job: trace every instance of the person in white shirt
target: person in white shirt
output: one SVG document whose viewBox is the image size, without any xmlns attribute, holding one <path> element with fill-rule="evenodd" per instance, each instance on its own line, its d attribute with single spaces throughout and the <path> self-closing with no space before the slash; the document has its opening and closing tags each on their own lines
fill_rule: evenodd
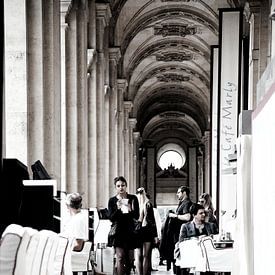
<svg viewBox="0 0 275 275">
<path fill-rule="evenodd" d="M 82 196 L 78 193 L 72 193 L 67 195 L 66 199 L 66 203 L 70 216 L 70 217 L 64 226 L 62 233 L 62 235 L 67 237 L 73 239 L 73 242 L 72 247 L 73 251 L 81 251 L 83 247 L 84 243 L 88 238 L 88 227 L 87 214 L 83 212 L 81 208 L 82 206 Z"/>
</svg>

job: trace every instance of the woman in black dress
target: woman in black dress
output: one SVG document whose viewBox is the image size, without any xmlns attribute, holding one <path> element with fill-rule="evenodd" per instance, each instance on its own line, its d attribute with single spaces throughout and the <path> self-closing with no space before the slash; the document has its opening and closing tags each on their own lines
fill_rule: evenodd
<svg viewBox="0 0 275 275">
<path fill-rule="evenodd" d="M 116 226 L 115 234 L 110 241 L 109 239 L 108 246 L 113 246 L 115 249 L 116 257 L 117 275 L 129 274 L 134 260 L 134 250 L 137 246 L 137 242 L 136 235 L 134 232 L 134 228 L 135 224 L 134 219 L 139 219 L 139 206 L 137 198 L 135 195 L 129 194 L 126 192 L 127 188 L 127 182 L 125 178 L 121 176 L 114 178 L 114 183 L 116 190 L 117 194 L 109 199 L 108 208 L 109 219 L 111 220 L 112 226 Z"/>
</svg>

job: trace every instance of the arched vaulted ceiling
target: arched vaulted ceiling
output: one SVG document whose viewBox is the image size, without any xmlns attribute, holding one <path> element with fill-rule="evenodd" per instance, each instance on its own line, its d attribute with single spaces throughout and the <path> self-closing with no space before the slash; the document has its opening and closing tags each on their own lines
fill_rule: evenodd
<svg viewBox="0 0 275 275">
<path fill-rule="evenodd" d="M 157 147 L 172 140 L 184 146 L 188 146 L 201 139 L 205 131 L 209 130 L 210 102 L 210 60 L 211 46 L 218 44 L 218 8 L 232 7 L 231 1 L 221 0 L 135 0 L 112 0 L 110 4 L 112 12 L 110 41 L 112 45 L 121 49 L 121 59 L 119 65 L 119 78 L 125 78 L 128 83 L 128 88 L 124 98 L 133 102 L 131 116 L 137 118 L 136 131 L 140 132 L 143 139 L 151 139 Z"/>
</svg>

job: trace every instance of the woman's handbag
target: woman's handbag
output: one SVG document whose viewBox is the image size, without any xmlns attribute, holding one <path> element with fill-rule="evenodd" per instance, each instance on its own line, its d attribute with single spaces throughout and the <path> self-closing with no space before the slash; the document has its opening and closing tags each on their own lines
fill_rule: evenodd
<svg viewBox="0 0 275 275">
<path fill-rule="evenodd" d="M 108 234 L 108 246 L 111 247 L 113 246 L 113 243 L 118 230 L 118 227 L 117 223 L 113 223 L 111 226 L 110 230 Z"/>
</svg>

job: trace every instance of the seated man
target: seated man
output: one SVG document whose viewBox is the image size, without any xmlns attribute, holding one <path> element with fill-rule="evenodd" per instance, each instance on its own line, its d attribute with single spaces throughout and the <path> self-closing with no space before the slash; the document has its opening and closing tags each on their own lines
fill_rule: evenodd
<svg viewBox="0 0 275 275">
<path fill-rule="evenodd" d="M 218 229 L 215 223 L 205 222 L 205 216 L 206 216 L 204 207 L 202 205 L 198 204 L 193 204 L 190 209 L 190 213 L 192 214 L 193 218 L 193 220 L 189 222 L 182 225 L 180 230 L 179 241 L 180 242 L 181 242 L 192 237 L 198 237 L 203 235 L 207 236 L 211 235 L 218 234 Z M 188 269 L 183 268 L 185 269 L 182 269 L 178 270 L 177 274 L 184 275 L 189 273 Z M 204 274 L 213 274 L 208 272 Z"/>
<path fill-rule="evenodd" d="M 68 220 L 65 224 L 63 229 L 61 233 L 61 235 L 74 239 L 74 242 L 72 246 L 73 251 L 81 251 L 83 247 L 84 243 L 88 238 L 88 219 L 87 215 L 83 212 L 81 208 L 82 206 L 82 196 L 78 193 L 73 193 L 66 196 L 66 203 L 70 216 Z"/>
</svg>

